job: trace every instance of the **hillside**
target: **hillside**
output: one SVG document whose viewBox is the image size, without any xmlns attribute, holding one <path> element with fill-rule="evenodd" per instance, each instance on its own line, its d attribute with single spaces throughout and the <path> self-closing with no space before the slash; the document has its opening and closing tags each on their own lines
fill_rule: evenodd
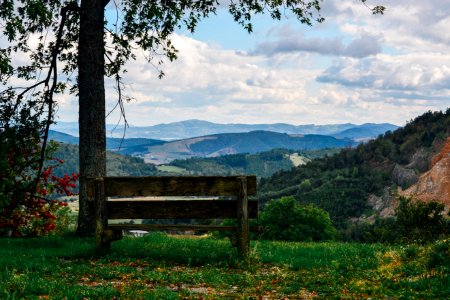
<svg viewBox="0 0 450 300">
<path fill-rule="evenodd" d="M 147 147 L 155 145 L 160 145 L 165 143 L 164 141 L 152 139 L 142 138 L 106 138 L 107 150 L 114 151 L 123 154 L 131 154 L 143 152 Z M 49 139 L 62 143 L 67 144 L 79 144 L 79 138 L 59 131 L 49 130 Z"/>
<path fill-rule="evenodd" d="M 338 139 L 329 136 L 315 135 L 291 135 L 273 132 L 261 131 L 254 131 L 246 133 L 235 133 L 211 135 L 170 142 L 161 145 L 151 146 L 142 154 L 146 162 L 150 162 L 156 164 L 166 164 L 176 159 L 185 159 L 193 157 L 215 157 L 223 155 L 246 153 L 252 154 L 279 148 L 285 149 L 304 150 L 331 148 L 339 148 L 351 146 L 355 144 L 352 140 L 346 139 Z"/>
<path fill-rule="evenodd" d="M 307 150 L 299 152 L 283 149 L 276 149 L 269 151 L 252 154 L 241 154 L 227 155 L 210 158 L 192 158 L 184 160 L 176 160 L 165 166 L 158 166 L 158 169 L 167 170 L 171 169 L 167 167 L 177 167 L 179 174 L 204 175 L 255 175 L 259 178 L 264 177 L 268 177 L 281 170 L 288 170 L 295 166 L 304 164 L 312 159 L 336 153 L 339 150 L 335 148 L 334 149 L 312 150 Z"/>
<path fill-rule="evenodd" d="M 126 131 L 126 138 L 146 138 L 166 140 L 177 140 L 209 135 L 228 133 L 241 133 L 255 131 L 267 131 L 291 134 L 311 134 L 339 136 L 339 138 L 354 138 L 363 139 L 374 138 L 388 130 L 393 130 L 399 127 L 392 124 L 368 124 L 356 125 L 351 123 L 319 125 L 312 124 L 302 125 L 295 125 L 283 123 L 267 124 L 221 124 L 199 120 L 188 120 L 151 126 L 130 126 Z M 51 129 L 76 136 L 78 135 L 78 124 L 73 122 L 59 122 L 53 125 Z M 121 138 L 123 133 L 123 127 L 114 125 L 107 125 L 107 136 Z M 347 136 L 345 132 L 354 128 L 358 131 L 355 137 L 355 133 L 350 131 Z"/>
<path fill-rule="evenodd" d="M 146 176 L 155 175 L 157 171 L 156 167 L 151 164 L 144 163 L 143 159 L 119 154 L 107 151 L 107 176 Z M 78 146 L 69 144 L 59 143 L 58 149 L 53 156 L 64 161 L 61 165 L 54 169 L 54 175 L 61 176 L 65 174 L 71 174 L 72 172 L 79 173 L 79 165 Z"/>
<path fill-rule="evenodd" d="M 331 134 L 333 137 L 340 138 L 348 138 L 356 140 L 366 140 L 377 137 L 378 135 L 383 134 L 388 131 L 392 131 L 398 128 L 398 127 L 388 123 L 379 124 L 367 123 L 365 124 L 359 125 L 339 132 Z"/>
<path fill-rule="evenodd" d="M 450 108 L 445 112 L 428 112 L 412 121 L 405 126 L 352 149 L 345 148 L 339 153 L 333 156 L 314 160 L 302 167 L 278 173 L 268 179 L 262 179 L 259 186 L 260 200 L 264 202 L 284 196 L 294 196 L 300 203 L 313 203 L 327 210 L 337 224 L 342 226 L 349 217 L 357 218 L 363 215 L 388 215 L 392 213 L 395 200 L 393 196 L 404 189 L 409 190 L 409 195 L 422 194 L 423 200 L 427 197 L 440 200 L 448 205 L 448 194 L 444 193 L 448 190 L 448 161 L 448 140 L 450 128 Z M 435 195 L 420 186 L 434 186 L 429 191 L 439 191 Z M 439 175 L 433 175 L 435 166 L 440 169 Z"/>
<path fill-rule="evenodd" d="M 169 164 L 156 167 L 155 165 L 149 163 L 145 163 L 142 158 L 107 151 L 107 174 L 110 176 L 140 176 L 163 175 L 173 174 L 174 175 L 218 175 L 253 174 L 259 177 L 267 177 L 281 170 L 288 170 L 295 166 L 315 158 L 336 153 L 339 149 L 333 148 L 334 149 L 310 150 L 298 152 L 283 149 L 279 149 L 253 154 L 244 154 L 228 155 L 211 158 L 193 158 L 185 160 L 175 160 Z M 70 144 L 58 143 L 58 149 L 53 156 L 64 161 L 58 168 L 55 168 L 54 173 L 59 176 L 73 172 L 77 173 L 79 168 L 78 151 L 78 146 Z"/>
</svg>

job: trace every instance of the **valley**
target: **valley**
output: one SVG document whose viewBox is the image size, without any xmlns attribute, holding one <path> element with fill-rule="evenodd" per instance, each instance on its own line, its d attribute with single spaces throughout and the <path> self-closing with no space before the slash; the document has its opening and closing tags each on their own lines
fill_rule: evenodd
<svg viewBox="0 0 450 300">
<path fill-rule="evenodd" d="M 327 212 L 344 240 L 360 239 L 361 229 L 365 232 L 363 241 L 375 241 L 381 239 L 373 230 L 380 220 L 392 217 L 399 202 L 398 195 L 429 202 L 435 200 L 449 208 L 448 172 L 450 113 L 448 109 L 446 112 L 427 112 L 394 131 L 389 130 L 363 143 L 351 138 L 358 129 L 344 129 L 337 137 L 312 134 L 292 134 L 262 131 L 208 135 L 173 141 L 166 141 L 144 138 L 108 139 L 108 176 L 221 175 L 255 174 L 259 178 L 258 197 L 262 208 L 271 201 L 292 196 L 298 204 L 317 206 Z M 63 159 L 76 156 L 75 147 L 62 144 L 62 149 L 70 146 L 73 151 L 56 153 Z M 76 137 L 58 134 L 54 136 L 67 142 L 77 142 Z M 76 168 L 76 161 L 69 168 Z"/>
<path fill-rule="evenodd" d="M 185 121 L 146 127 L 130 127 L 125 131 L 126 135 L 123 139 L 123 128 L 111 125 L 107 125 L 108 134 L 107 139 L 107 150 L 142 158 L 145 162 L 157 165 L 167 164 L 174 160 L 185 159 L 196 157 L 216 157 L 224 155 L 246 153 L 253 154 L 279 148 L 284 149 L 303 150 L 351 147 L 363 141 L 367 141 L 387 131 L 397 129 L 395 125 L 386 123 L 357 125 L 348 123 L 342 124 L 319 125 L 263 124 L 220 124 L 198 120 Z M 79 127 L 76 123 L 60 122 L 52 126 L 50 133 L 50 139 L 63 143 L 78 144 L 77 132 Z"/>
</svg>

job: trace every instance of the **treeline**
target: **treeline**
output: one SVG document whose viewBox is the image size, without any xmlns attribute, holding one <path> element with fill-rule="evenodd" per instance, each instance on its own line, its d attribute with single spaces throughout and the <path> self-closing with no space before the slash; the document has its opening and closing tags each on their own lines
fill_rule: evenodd
<svg viewBox="0 0 450 300">
<path fill-rule="evenodd" d="M 122 155 L 107 151 L 107 176 L 149 176 L 157 174 L 157 168 L 152 164 L 148 164 L 141 158 Z M 78 145 L 65 144 L 63 143 L 58 143 L 56 150 L 52 156 L 63 161 L 58 167 L 54 169 L 54 174 L 57 176 L 63 176 L 64 174 L 79 173 L 79 164 Z M 57 161 L 50 161 L 48 163 L 54 163 Z"/>
<path fill-rule="evenodd" d="M 304 166 L 276 173 L 271 178 L 261 179 L 258 189 L 261 203 L 287 196 L 293 196 L 299 203 L 316 205 L 329 213 L 335 225 L 339 228 L 346 227 L 349 218 L 372 214 L 372 208 L 367 205 L 367 199 L 370 194 L 383 195 L 385 187 L 396 186 L 393 176 L 393 170 L 398 165 L 407 166 L 411 172 L 422 172 L 429 167 L 427 163 L 431 155 L 438 151 L 443 142 L 449 134 L 450 122 L 450 108 L 445 112 L 428 112 L 411 121 L 404 127 L 380 136 L 376 139 L 359 145 L 355 148 L 347 148 L 334 155 L 314 160 Z M 414 157 L 419 151 L 423 156 L 414 161 Z M 425 166 L 418 163 L 425 161 Z"/>
<path fill-rule="evenodd" d="M 254 154 L 240 154 L 226 155 L 217 157 L 205 158 L 192 158 L 184 160 L 175 160 L 168 165 L 185 169 L 188 174 L 195 175 L 219 175 L 223 176 L 230 175 L 238 175 L 242 174 L 247 175 L 255 175 L 259 178 L 268 177 L 281 170 L 289 170 L 295 166 L 289 156 L 296 153 L 300 156 L 308 160 L 333 154 L 338 152 L 339 150 L 335 148 L 333 149 L 307 150 L 301 151 L 282 149 L 276 149 L 269 151 L 262 152 Z"/>
</svg>

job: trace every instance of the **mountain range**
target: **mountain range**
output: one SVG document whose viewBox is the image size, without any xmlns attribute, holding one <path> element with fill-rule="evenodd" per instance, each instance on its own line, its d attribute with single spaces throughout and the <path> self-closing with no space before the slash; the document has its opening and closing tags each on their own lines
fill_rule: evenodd
<svg viewBox="0 0 450 300">
<path fill-rule="evenodd" d="M 338 139 L 331 136 L 317 135 L 293 135 L 289 134 L 265 131 L 253 131 L 242 133 L 232 133 L 218 134 L 192 138 L 169 142 L 157 145 L 149 146 L 143 155 L 138 152 L 134 155 L 143 157 L 145 161 L 155 164 L 165 164 L 177 159 L 185 159 L 193 157 L 215 157 L 232 154 L 247 153 L 251 154 L 274 149 L 286 149 L 303 150 L 350 147 L 357 144 L 351 139 Z"/>
<path fill-rule="evenodd" d="M 215 157 L 223 155 L 246 153 L 254 153 L 276 149 L 285 149 L 302 150 L 351 147 L 362 141 L 367 140 L 398 127 L 391 124 L 370 124 L 356 125 L 348 123 L 344 124 L 318 125 L 302 125 L 298 126 L 287 124 L 219 124 L 196 120 L 157 125 L 148 127 L 129 127 L 126 132 L 127 138 L 115 137 L 107 137 L 107 149 L 115 152 L 144 158 L 146 162 L 156 164 L 166 164 L 177 159 L 185 159 L 193 157 Z M 66 133 L 78 130 L 77 123 L 60 122 L 53 127 L 65 132 L 50 130 L 50 139 L 69 144 L 78 144 L 78 137 Z M 165 137 L 165 140 L 150 138 L 155 136 Z M 173 140 L 174 137 L 185 137 L 186 135 L 191 137 Z M 116 127 L 108 124 L 107 131 Z M 120 128 L 116 128 L 116 132 L 123 134 Z M 227 132 L 225 133 L 205 134 L 211 132 Z"/>
<path fill-rule="evenodd" d="M 290 134 L 310 134 L 327 135 L 339 138 L 348 138 L 362 140 L 373 138 L 389 130 L 392 131 L 399 127 L 388 123 L 377 124 L 369 123 L 358 125 L 350 123 L 339 124 L 317 125 L 312 124 L 302 125 L 295 125 L 283 123 L 269 124 L 221 124 L 199 120 L 187 120 L 184 121 L 140 127 L 138 126 L 131 126 L 126 129 L 126 138 L 146 138 L 169 141 L 216 134 L 227 133 L 242 133 L 254 131 L 267 131 Z M 75 136 L 78 136 L 78 123 L 74 122 L 58 122 L 50 129 Z M 117 138 L 121 138 L 124 133 L 124 127 L 108 124 L 106 127 L 108 137 Z"/>
</svg>

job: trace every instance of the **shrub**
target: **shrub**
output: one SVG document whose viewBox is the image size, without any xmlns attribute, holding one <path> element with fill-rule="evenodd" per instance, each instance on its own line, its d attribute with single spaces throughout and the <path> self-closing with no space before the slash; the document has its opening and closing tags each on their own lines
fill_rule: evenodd
<svg viewBox="0 0 450 300">
<path fill-rule="evenodd" d="M 398 236 L 393 229 L 393 225 L 395 221 L 394 217 L 384 218 L 377 217 L 374 221 L 352 222 L 347 222 L 346 227 L 340 231 L 342 240 L 347 242 L 376 243 L 380 242 L 383 243 L 395 242 L 397 240 Z"/>
<path fill-rule="evenodd" d="M 401 197 L 399 204 L 395 212 L 396 220 L 393 226 L 400 239 L 407 242 L 424 242 L 433 241 L 448 234 L 448 221 L 443 214 L 444 210 L 444 205 L 436 201 L 432 201 L 427 203 L 420 201 L 414 201 L 413 199 Z"/>
<path fill-rule="evenodd" d="M 52 174 L 54 168 L 63 162 L 50 157 L 56 146 L 47 147 L 43 153 L 43 134 L 45 130 L 45 123 L 41 121 L 39 114 L 34 114 L 33 106 L 18 103 L 14 105 L 5 94 L 0 98 L 0 235 L 20 236 L 25 235 L 45 235 L 55 230 L 57 225 L 56 218 L 58 210 L 66 206 L 66 203 L 52 200 L 55 194 L 70 195 L 75 187 L 74 183 L 78 178 L 78 174 L 66 175 L 59 177 Z M 43 158 L 47 158 L 52 162 L 42 168 Z"/>
<path fill-rule="evenodd" d="M 292 241 L 318 241 L 334 239 L 336 231 L 327 212 L 313 205 L 301 205 L 297 203 L 293 197 L 283 197 L 283 198 L 269 202 L 261 213 L 259 221 L 264 230 L 263 237 L 269 239 Z"/>
</svg>

